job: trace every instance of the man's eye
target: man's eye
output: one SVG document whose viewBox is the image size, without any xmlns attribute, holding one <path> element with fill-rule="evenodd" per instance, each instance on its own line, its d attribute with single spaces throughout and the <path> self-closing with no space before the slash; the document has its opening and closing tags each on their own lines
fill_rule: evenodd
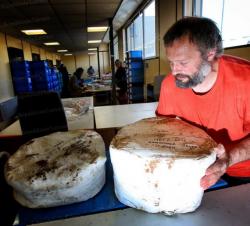
<svg viewBox="0 0 250 226">
<path fill-rule="evenodd" d="M 187 62 L 181 62 L 180 64 L 183 66 L 187 65 L 189 63 Z"/>
</svg>

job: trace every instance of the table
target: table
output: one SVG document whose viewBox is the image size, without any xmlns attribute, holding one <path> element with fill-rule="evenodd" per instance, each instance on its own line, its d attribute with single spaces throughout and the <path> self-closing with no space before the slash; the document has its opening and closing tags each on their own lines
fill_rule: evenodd
<svg viewBox="0 0 250 226">
<path fill-rule="evenodd" d="M 123 210 L 114 211 L 110 212 L 91 215 L 69 219 L 39 224 L 39 226 L 54 226 L 58 225 L 63 226 L 75 226 L 79 225 L 84 226 L 88 226 L 92 225 L 97 226 L 160 226 L 239 226 L 250 226 L 250 184 L 247 184 L 206 193 L 203 198 L 202 204 L 194 213 L 181 214 L 175 215 L 177 216 L 168 217 L 161 214 L 150 214 L 130 208 Z"/>
<path fill-rule="evenodd" d="M 93 87 L 88 86 L 86 90 L 83 91 L 84 94 L 84 92 L 87 93 L 91 93 L 106 92 L 110 92 L 112 91 L 112 87 L 110 86 L 105 86 L 97 87 L 93 86 Z"/>
<path fill-rule="evenodd" d="M 96 86 L 92 85 L 94 86 L 88 86 L 87 89 L 82 92 L 83 96 L 89 96 L 89 95 L 93 96 L 94 100 L 94 105 L 97 106 L 108 105 L 112 103 L 112 94 L 111 96 L 112 91 L 112 87 L 109 85 L 99 86 L 101 87 Z M 116 87 L 116 91 L 120 89 L 119 87 Z"/>
<path fill-rule="evenodd" d="M 119 202 L 114 193 L 113 177 L 113 173 L 108 150 L 107 152 L 106 175 L 106 182 L 104 186 L 100 192 L 94 197 L 86 201 L 70 205 L 56 207 L 44 209 L 31 209 L 23 207 L 20 207 L 19 212 L 19 226 L 23 226 L 36 223 L 39 223 L 72 217 L 85 215 L 92 214 L 93 218 L 91 216 L 86 216 L 87 220 L 90 217 L 90 222 L 85 224 L 84 218 L 81 223 L 77 224 L 63 224 L 66 225 L 100 225 L 104 224 L 102 217 L 107 215 L 108 217 L 111 213 L 106 211 L 112 211 L 129 208 L 123 204 Z M 227 186 L 225 181 L 221 180 L 214 186 L 209 189 L 216 189 Z M 103 212 L 107 212 L 99 218 L 99 222 L 91 223 L 95 217 L 100 215 L 96 213 L 100 213 Z M 51 224 L 49 223 L 45 223 L 44 226 Z M 143 226 L 143 224 L 136 224 L 139 226 Z M 61 223 L 52 225 L 62 225 Z"/>
<path fill-rule="evenodd" d="M 106 106 L 94 107 L 95 120 L 96 124 L 96 129 L 117 128 L 119 128 L 129 124 L 145 118 L 155 117 L 155 111 L 157 107 L 158 103 L 159 102 L 153 102 L 149 103 L 130 104 L 124 105 L 116 105 Z"/>
<path fill-rule="evenodd" d="M 69 130 L 84 129 L 94 129 L 94 124 L 93 105 L 93 97 L 81 97 L 79 98 L 74 98 L 74 99 L 77 100 L 85 100 L 90 102 L 90 107 L 88 111 L 84 114 L 80 116 L 77 119 L 73 120 L 69 120 L 67 117 L 68 128 Z M 11 125 L 0 132 L 0 137 L 9 136 L 21 136 L 22 134 L 22 132 L 19 120 L 18 120 L 11 124 Z M 71 99 L 73 99 L 73 98 L 68 98 L 70 99 L 62 99 L 62 103 Z"/>
</svg>

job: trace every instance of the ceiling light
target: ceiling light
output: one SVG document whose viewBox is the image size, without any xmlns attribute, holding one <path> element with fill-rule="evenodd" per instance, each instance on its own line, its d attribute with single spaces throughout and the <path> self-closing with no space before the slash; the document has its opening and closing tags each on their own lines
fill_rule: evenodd
<svg viewBox="0 0 250 226">
<path fill-rule="evenodd" d="M 64 49 L 60 49 L 62 50 L 57 50 L 57 52 L 68 52 L 68 50 Z"/>
<path fill-rule="evenodd" d="M 58 42 L 46 42 L 48 43 L 44 43 L 44 45 L 51 46 L 56 45 L 60 45 L 60 43 Z"/>
<path fill-rule="evenodd" d="M 64 56 L 71 56 L 73 54 L 71 53 L 66 53 L 68 54 L 64 54 Z"/>
<path fill-rule="evenodd" d="M 89 52 L 88 55 L 95 55 L 97 53 L 91 52 Z"/>
<path fill-rule="evenodd" d="M 30 30 L 21 30 L 21 32 L 25 33 L 27 35 L 41 35 L 48 34 L 42 29 L 34 29 Z"/>
<path fill-rule="evenodd" d="M 88 48 L 89 51 L 97 51 L 97 48 Z"/>
<path fill-rule="evenodd" d="M 89 32 L 105 32 L 106 31 L 108 27 L 104 26 L 100 27 L 88 27 L 87 30 Z"/>
<path fill-rule="evenodd" d="M 92 43 L 101 43 L 101 40 L 90 40 L 87 42 L 91 44 Z"/>
</svg>

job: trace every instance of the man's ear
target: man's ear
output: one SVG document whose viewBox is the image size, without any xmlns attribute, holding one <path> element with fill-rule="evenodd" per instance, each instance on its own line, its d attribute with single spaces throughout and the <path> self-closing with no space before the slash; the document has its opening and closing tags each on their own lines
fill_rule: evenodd
<svg viewBox="0 0 250 226">
<path fill-rule="evenodd" d="M 213 61 L 216 55 L 216 48 L 212 48 L 214 49 L 210 49 L 207 53 L 207 60 L 209 61 Z"/>
</svg>

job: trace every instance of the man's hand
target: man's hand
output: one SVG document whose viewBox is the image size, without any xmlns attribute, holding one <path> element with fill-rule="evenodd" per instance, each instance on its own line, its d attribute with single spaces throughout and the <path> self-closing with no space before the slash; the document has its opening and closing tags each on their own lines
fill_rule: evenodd
<svg viewBox="0 0 250 226">
<path fill-rule="evenodd" d="M 202 188 L 205 190 L 217 182 L 220 178 L 226 171 L 229 165 L 229 156 L 224 147 L 222 144 L 220 144 L 213 150 L 215 150 L 217 157 L 216 161 L 206 170 L 205 175 L 206 176 L 203 176 L 200 183 Z"/>
</svg>

